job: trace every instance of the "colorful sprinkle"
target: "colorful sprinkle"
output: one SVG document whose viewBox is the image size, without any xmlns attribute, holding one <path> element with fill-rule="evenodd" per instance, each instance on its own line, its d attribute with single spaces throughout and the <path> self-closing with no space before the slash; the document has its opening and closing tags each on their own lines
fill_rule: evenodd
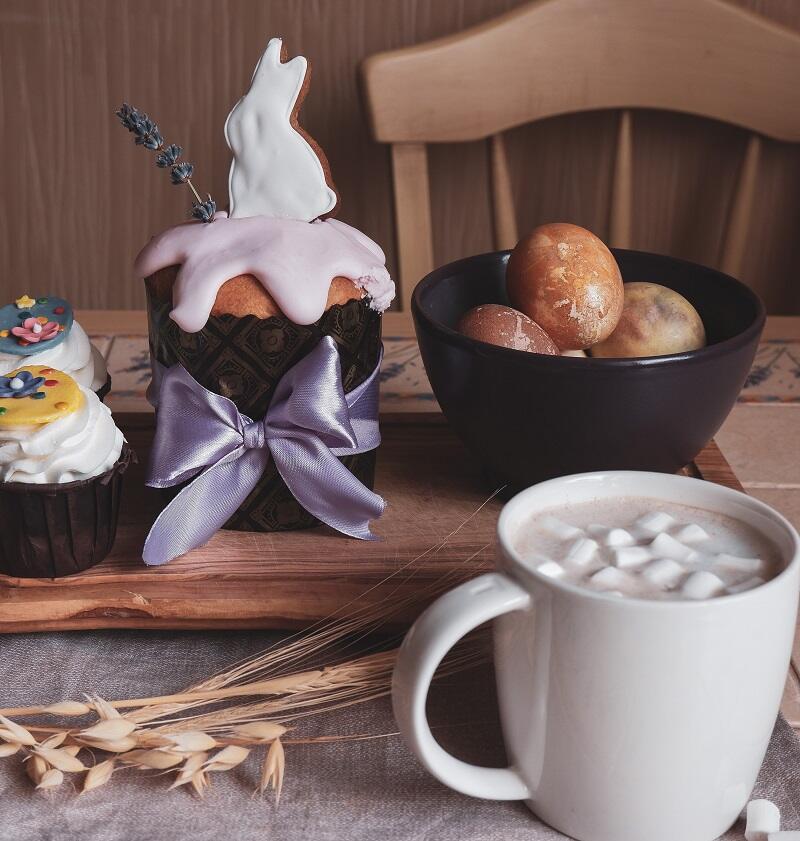
<svg viewBox="0 0 800 841">
<path fill-rule="evenodd" d="M 31 307 L 36 304 L 36 300 L 25 294 L 15 300 L 15 304 L 18 309 L 23 309 Z"/>
<path fill-rule="evenodd" d="M 64 410 L 68 408 L 68 404 L 66 402 L 60 401 L 56 403 L 55 404 L 55 408 L 59 410 Z"/>
<path fill-rule="evenodd" d="M 47 317 L 41 316 L 39 316 L 35 319 L 37 320 L 39 324 L 47 324 L 49 320 Z"/>
<path fill-rule="evenodd" d="M 5 330 L 0 330 L 0 338 L 4 338 L 8 337 L 9 333 L 9 331 L 4 329 Z"/>
<path fill-rule="evenodd" d="M 31 395 L 32 399 L 44 399 L 46 396 L 44 392 L 37 392 Z"/>
<path fill-rule="evenodd" d="M 53 308 L 53 313 L 57 315 L 60 315 L 64 313 L 64 307 L 60 306 Z"/>
<path fill-rule="evenodd" d="M 4 415 L 6 413 L 7 409 L 4 407 L 0 407 L 0 416 Z"/>
<path fill-rule="evenodd" d="M 54 369 L 47 367 L 42 367 L 39 372 L 42 375 L 52 374 Z"/>
<path fill-rule="evenodd" d="M 47 303 L 48 299 L 45 297 L 41 297 L 36 299 L 38 304 L 43 304 Z"/>
<path fill-rule="evenodd" d="M 57 385 L 58 384 L 58 380 L 51 379 L 47 379 L 43 384 L 47 387 L 52 387 Z"/>
<path fill-rule="evenodd" d="M 31 317 L 31 313 L 27 311 L 23 311 L 23 312 L 18 313 L 18 318 L 21 320 L 25 320 Z"/>
</svg>

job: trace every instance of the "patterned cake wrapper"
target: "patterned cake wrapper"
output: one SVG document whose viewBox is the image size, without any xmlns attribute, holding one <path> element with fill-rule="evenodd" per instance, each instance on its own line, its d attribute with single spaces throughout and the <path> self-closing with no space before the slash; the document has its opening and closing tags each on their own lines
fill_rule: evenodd
<svg viewBox="0 0 800 841">
<path fill-rule="evenodd" d="M 115 540 L 122 488 L 123 476 L 130 464 L 137 459 L 126 443 L 117 462 L 107 473 L 85 480 L 59 484 L 35 484 L 20 482 L 0 483 L 0 573 L 21 578 L 54 578 L 75 574 L 100 563 L 112 549 Z"/>
<path fill-rule="evenodd" d="M 212 315 L 202 330 L 196 333 L 183 332 L 170 317 L 173 302 L 158 297 L 149 278 L 146 282 L 151 356 L 167 368 L 179 363 L 205 388 L 231 399 L 242 414 L 258 420 L 265 415 L 276 386 L 285 373 L 316 346 L 323 336 L 329 335 L 336 341 L 340 356 L 344 390 L 349 392 L 366 380 L 380 360 L 381 318 L 364 299 L 330 307 L 316 323 L 304 326 L 295 324 L 284 316 L 274 316 L 264 319 L 254 316 Z M 242 531 L 280 531 L 312 527 L 320 523 L 296 501 L 271 460 L 256 487 L 224 527 Z M 343 457 L 341 461 L 363 484 L 372 489 L 374 481 L 376 450 Z"/>
</svg>

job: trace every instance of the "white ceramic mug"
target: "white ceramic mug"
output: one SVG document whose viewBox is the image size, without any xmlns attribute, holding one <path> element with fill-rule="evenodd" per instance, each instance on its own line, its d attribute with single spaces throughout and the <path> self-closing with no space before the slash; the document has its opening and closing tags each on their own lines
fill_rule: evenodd
<svg viewBox="0 0 800 841">
<path fill-rule="evenodd" d="M 497 572 L 482 575 L 445 594 L 418 619 L 403 643 L 394 675 L 393 704 L 401 732 L 427 769 L 445 784 L 465 794 L 492 799 L 524 800 L 543 821 L 579 841 L 712 841 L 729 828 L 747 802 L 765 753 L 779 708 L 794 638 L 800 576 L 800 537 L 786 519 L 759 500 L 706 481 L 664 474 L 619 471 L 576 475 L 543 482 L 516 495 L 502 510 L 497 531 Z M 706 601 L 656 601 L 606 595 L 541 575 L 515 552 L 512 541 L 520 526 L 536 511 L 599 498 L 634 496 L 651 498 L 727 514 L 760 531 L 779 548 L 784 566 L 779 576 L 754 590 Z M 510 768 L 490 769 L 464 763 L 443 750 L 433 738 L 425 715 L 425 701 L 434 671 L 448 650 L 469 630 L 496 618 L 494 633 L 498 700 Z"/>
</svg>

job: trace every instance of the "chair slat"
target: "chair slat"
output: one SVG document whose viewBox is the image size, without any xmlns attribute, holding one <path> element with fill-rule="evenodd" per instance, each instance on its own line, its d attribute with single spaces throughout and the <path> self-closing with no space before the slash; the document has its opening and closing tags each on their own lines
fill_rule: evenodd
<svg viewBox="0 0 800 841">
<path fill-rule="evenodd" d="M 630 248 L 632 243 L 633 201 L 633 151 L 632 118 L 630 110 L 623 110 L 620 115 L 615 158 L 613 180 L 611 192 L 610 244 L 615 247 Z"/>
<path fill-rule="evenodd" d="M 391 145 L 399 272 L 397 297 L 402 311 L 409 311 L 412 291 L 417 282 L 434 268 L 427 154 L 425 144 L 408 144 L 395 144 Z"/>
<path fill-rule="evenodd" d="M 753 208 L 761 150 L 761 139 L 759 135 L 751 134 L 749 139 L 742 166 L 739 175 L 725 234 L 720 263 L 722 271 L 735 277 L 739 277 L 742 269 L 746 244 Z"/>
<path fill-rule="evenodd" d="M 502 134 L 496 134 L 491 137 L 490 145 L 491 161 L 491 187 L 494 233 L 494 245 L 497 250 L 513 249 L 519 238 L 518 234 L 510 175 L 504 140 Z"/>
</svg>

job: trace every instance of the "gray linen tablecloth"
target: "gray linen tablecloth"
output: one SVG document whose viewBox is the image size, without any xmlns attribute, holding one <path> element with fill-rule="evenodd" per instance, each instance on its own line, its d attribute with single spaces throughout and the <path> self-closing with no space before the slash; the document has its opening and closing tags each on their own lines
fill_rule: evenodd
<svg viewBox="0 0 800 841">
<path fill-rule="evenodd" d="M 287 747 L 285 788 L 278 809 L 270 796 L 262 800 L 251 798 L 259 772 L 256 762 L 249 761 L 232 772 L 213 775 L 213 787 L 202 801 L 184 789 L 167 792 L 169 777 L 149 777 L 132 771 L 120 771 L 107 786 L 79 797 L 66 787 L 52 792 L 34 792 L 15 758 L 0 760 L 0 840 L 5 841 L 180 841 L 278 839 L 285 841 L 432 839 L 439 841 L 553 841 L 565 837 L 539 823 L 522 804 L 481 801 L 455 794 L 429 777 L 397 736 L 368 741 Z M 139 696 L 175 691 L 271 644 L 278 636 L 264 632 L 94 632 L 0 637 L 0 706 L 15 706 L 65 698 L 80 698 L 83 691 L 96 692 L 107 698 Z M 500 765 L 503 761 L 490 669 L 482 668 L 440 681 L 431 698 L 431 720 L 444 744 L 469 761 Z M 756 793 L 774 801 L 781 807 L 784 828 L 800 829 L 800 744 L 786 723 L 779 719 Z M 386 733 L 396 730 L 387 699 L 331 714 L 303 730 L 313 733 Z M 744 839 L 741 825 L 725 835 L 725 841 Z"/>
</svg>

